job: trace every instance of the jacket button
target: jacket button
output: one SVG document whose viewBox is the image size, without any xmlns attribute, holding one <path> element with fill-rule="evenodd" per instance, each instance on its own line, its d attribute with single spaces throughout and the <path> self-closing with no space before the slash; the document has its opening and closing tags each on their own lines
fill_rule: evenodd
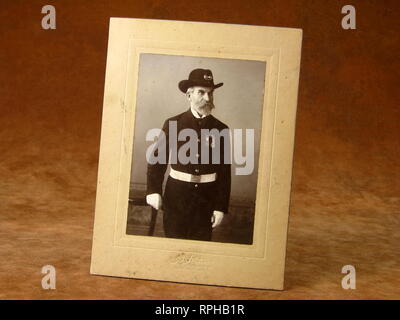
<svg viewBox="0 0 400 320">
<path fill-rule="evenodd" d="M 195 169 L 195 172 L 198 173 L 199 171 L 199 169 Z"/>
<path fill-rule="evenodd" d="M 198 186 L 198 184 L 195 184 L 196 189 Z"/>
</svg>

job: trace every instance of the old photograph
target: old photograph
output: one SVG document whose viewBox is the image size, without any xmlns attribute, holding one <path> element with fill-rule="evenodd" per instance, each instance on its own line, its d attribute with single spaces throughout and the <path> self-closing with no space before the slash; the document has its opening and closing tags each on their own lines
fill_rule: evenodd
<svg viewBox="0 0 400 320">
<path fill-rule="evenodd" d="M 283 282 L 289 208 L 295 121 L 302 30 L 295 29 L 193 22 L 119 18 L 112 18 L 110 24 L 105 84 L 91 269 L 91 274 L 215 285 L 283 289 Z M 199 40 L 195 35 L 208 35 Z"/>
<path fill-rule="evenodd" d="M 127 229 L 128 235 L 146 235 L 160 237 L 246 244 L 252 244 L 256 195 L 258 161 L 265 80 L 266 61 L 243 60 L 142 53 L 139 60 L 138 83 L 129 198 Z"/>
</svg>

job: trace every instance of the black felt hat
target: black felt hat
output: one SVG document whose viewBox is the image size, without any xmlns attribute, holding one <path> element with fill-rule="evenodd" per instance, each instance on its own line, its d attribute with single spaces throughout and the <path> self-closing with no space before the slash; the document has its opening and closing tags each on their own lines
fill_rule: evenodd
<svg viewBox="0 0 400 320">
<path fill-rule="evenodd" d="M 214 84 L 213 76 L 211 70 L 205 69 L 195 69 L 190 72 L 188 80 L 183 80 L 179 82 L 179 89 L 184 93 L 186 93 L 188 88 L 195 86 L 199 86 L 208 87 L 215 89 L 222 86 L 224 84 L 222 83 Z"/>
</svg>

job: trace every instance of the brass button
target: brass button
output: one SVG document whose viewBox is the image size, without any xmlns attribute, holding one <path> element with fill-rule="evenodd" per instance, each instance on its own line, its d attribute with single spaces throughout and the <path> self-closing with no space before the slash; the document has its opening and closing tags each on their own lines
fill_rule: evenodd
<svg viewBox="0 0 400 320">
<path fill-rule="evenodd" d="M 198 186 L 198 184 L 195 184 L 196 189 Z"/>
</svg>

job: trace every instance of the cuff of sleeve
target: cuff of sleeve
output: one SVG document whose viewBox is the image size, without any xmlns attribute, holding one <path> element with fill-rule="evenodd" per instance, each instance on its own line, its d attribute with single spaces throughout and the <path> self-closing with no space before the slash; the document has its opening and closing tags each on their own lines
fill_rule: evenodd
<svg viewBox="0 0 400 320">
<path fill-rule="evenodd" d="M 228 213 L 228 209 L 227 207 L 217 206 L 214 208 L 214 211 L 218 211 L 224 213 L 222 214 L 226 214 Z"/>
</svg>

